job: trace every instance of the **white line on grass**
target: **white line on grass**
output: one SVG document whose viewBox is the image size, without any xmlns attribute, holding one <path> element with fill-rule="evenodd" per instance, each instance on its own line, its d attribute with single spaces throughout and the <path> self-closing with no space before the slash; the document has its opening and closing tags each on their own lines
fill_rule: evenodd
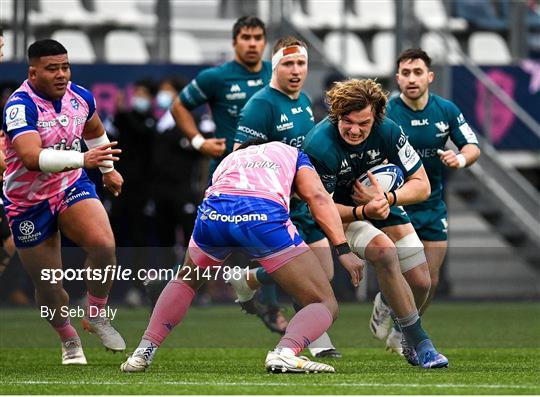
<svg viewBox="0 0 540 397">
<path fill-rule="evenodd" d="M 515 385 L 493 384 L 488 385 L 484 384 L 444 384 L 392 383 L 313 383 L 306 384 L 302 383 L 262 382 L 201 382 L 179 381 L 145 382 L 109 381 L 42 381 L 36 380 L 14 381 L 9 381 L 1 380 L 0 384 L 38 384 L 77 385 L 165 385 L 192 386 L 218 386 L 222 387 L 233 386 L 282 386 L 291 387 L 298 386 L 302 387 L 309 386 L 329 387 L 333 386 L 344 387 L 400 387 L 423 388 L 433 387 L 434 388 L 470 388 L 472 387 L 490 389 L 531 389 L 538 388 L 538 385 Z"/>
</svg>

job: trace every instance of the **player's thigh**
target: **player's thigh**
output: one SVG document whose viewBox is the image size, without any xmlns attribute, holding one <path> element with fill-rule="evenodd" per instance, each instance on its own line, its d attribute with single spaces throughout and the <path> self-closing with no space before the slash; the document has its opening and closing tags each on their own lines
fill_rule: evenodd
<svg viewBox="0 0 540 397">
<path fill-rule="evenodd" d="M 22 265 L 33 281 L 36 287 L 46 286 L 51 284 L 51 278 L 54 272 L 62 269 L 61 253 L 60 248 L 60 234 L 56 232 L 35 246 L 17 249 Z M 48 275 L 43 274 L 42 271 L 45 271 Z M 60 280 L 57 285 L 62 285 Z"/>
<path fill-rule="evenodd" d="M 330 246 L 328 239 L 324 238 L 324 239 L 308 244 L 317 257 L 319 262 L 323 269 L 325 273 L 328 280 L 332 280 L 334 273 L 334 266 L 333 259 Z"/>
<path fill-rule="evenodd" d="M 311 251 L 307 251 L 294 258 L 271 273 L 271 275 L 284 290 L 287 293 L 294 297 L 298 303 L 304 306 L 311 303 L 336 300 L 335 299 L 331 286 L 321 266 L 317 264 L 318 260 L 315 254 Z"/>
<path fill-rule="evenodd" d="M 447 249 L 448 244 L 446 240 L 442 241 L 434 241 L 422 240 L 429 268 L 430 274 L 437 276 L 443 263 L 446 255 Z"/>
<path fill-rule="evenodd" d="M 58 225 L 63 234 L 80 247 L 106 247 L 113 248 L 115 245 L 113 233 L 109 221 L 108 216 L 101 202 L 98 199 L 92 198 L 79 201 L 67 208 L 58 215 Z"/>
</svg>

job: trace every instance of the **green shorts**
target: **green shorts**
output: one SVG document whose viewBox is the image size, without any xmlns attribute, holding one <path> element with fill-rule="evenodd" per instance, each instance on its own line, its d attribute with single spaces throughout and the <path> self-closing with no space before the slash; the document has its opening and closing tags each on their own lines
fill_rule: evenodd
<svg viewBox="0 0 540 397">
<path fill-rule="evenodd" d="M 396 207 L 391 207 L 390 214 L 387 219 L 383 220 L 369 220 L 376 228 L 380 229 L 391 226 L 400 225 L 411 223 L 410 219 L 407 212 L 405 211 L 403 207 L 400 206 Z"/>
<path fill-rule="evenodd" d="M 290 205 L 290 217 L 293 223 L 296 227 L 302 239 L 308 244 L 316 242 L 326 238 L 325 235 L 313 218 L 305 201 L 295 198 L 291 198 Z"/>
<path fill-rule="evenodd" d="M 427 208 L 412 206 L 407 207 L 407 212 L 414 227 L 420 239 L 428 241 L 446 241 L 448 238 L 448 230 L 447 211 L 445 203 L 442 200 L 434 205 Z"/>
</svg>

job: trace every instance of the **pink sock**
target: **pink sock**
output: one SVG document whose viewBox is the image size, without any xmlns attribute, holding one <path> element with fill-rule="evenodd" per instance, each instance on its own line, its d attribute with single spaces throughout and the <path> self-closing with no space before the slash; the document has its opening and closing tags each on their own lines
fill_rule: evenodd
<svg viewBox="0 0 540 397">
<path fill-rule="evenodd" d="M 195 293 L 193 289 L 183 282 L 178 280 L 172 280 L 167 285 L 159 297 L 153 312 L 148 327 L 142 339 L 146 339 L 159 346 L 177 324 L 181 322 L 188 310 L 194 297 Z"/>
<path fill-rule="evenodd" d="M 74 327 L 70 324 L 70 320 L 66 318 L 66 322 L 61 326 L 55 327 L 54 325 L 53 327 L 56 331 L 60 337 L 61 340 L 64 341 L 68 339 L 77 338 L 78 338 L 78 336 L 77 332 Z"/>
<path fill-rule="evenodd" d="M 106 304 L 107 304 L 108 296 L 107 296 L 103 298 L 99 298 L 92 295 L 88 292 L 87 294 L 88 300 L 88 309 L 87 311 L 88 317 L 98 317 L 101 310 L 104 309 Z"/>
<path fill-rule="evenodd" d="M 289 323 L 285 334 L 278 343 L 278 347 L 285 347 L 293 350 L 297 354 L 310 344 L 310 343 L 318 338 L 332 325 L 333 319 L 332 315 L 326 306 L 321 303 L 313 303 L 306 306 L 296 313 Z"/>
</svg>

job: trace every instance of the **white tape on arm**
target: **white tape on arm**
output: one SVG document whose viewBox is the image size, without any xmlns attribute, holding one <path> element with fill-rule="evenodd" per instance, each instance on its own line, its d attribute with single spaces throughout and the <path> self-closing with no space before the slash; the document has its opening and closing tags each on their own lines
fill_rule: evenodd
<svg viewBox="0 0 540 397">
<path fill-rule="evenodd" d="M 206 139 L 200 134 L 198 134 L 191 139 L 191 144 L 193 148 L 199 151 L 201 151 L 200 150 Z"/>
<path fill-rule="evenodd" d="M 463 154 L 460 153 L 456 155 L 456 158 L 458 162 L 458 168 L 463 168 L 465 167 L 467 162 L 466 159 Z"/>
<path fill-rule="evenodd" d="M 110 141 L 105 131 L 104 134 L 96 138 L 90 139 L 84 139 L 84 141 L 86 145 L 90 150 L 103 145 L 110 143 Z M 103 162 L 104 163 L 109 165 L 112 167 L 99 167 L 100 171 L 104 174 L 110 172 L 114 170 L 114 163 L 112 160 L 108 160 Z"/>
<path fill-rule="evenodd" d="M 41 171 L 53 173 L 65 171 L 65 170 L 81 168 L 84 166 L 84 156 L 81 152 L 69 150 L 61 150 L 43 149 L 40 153 L 38 163 Z"/>
</svg>

